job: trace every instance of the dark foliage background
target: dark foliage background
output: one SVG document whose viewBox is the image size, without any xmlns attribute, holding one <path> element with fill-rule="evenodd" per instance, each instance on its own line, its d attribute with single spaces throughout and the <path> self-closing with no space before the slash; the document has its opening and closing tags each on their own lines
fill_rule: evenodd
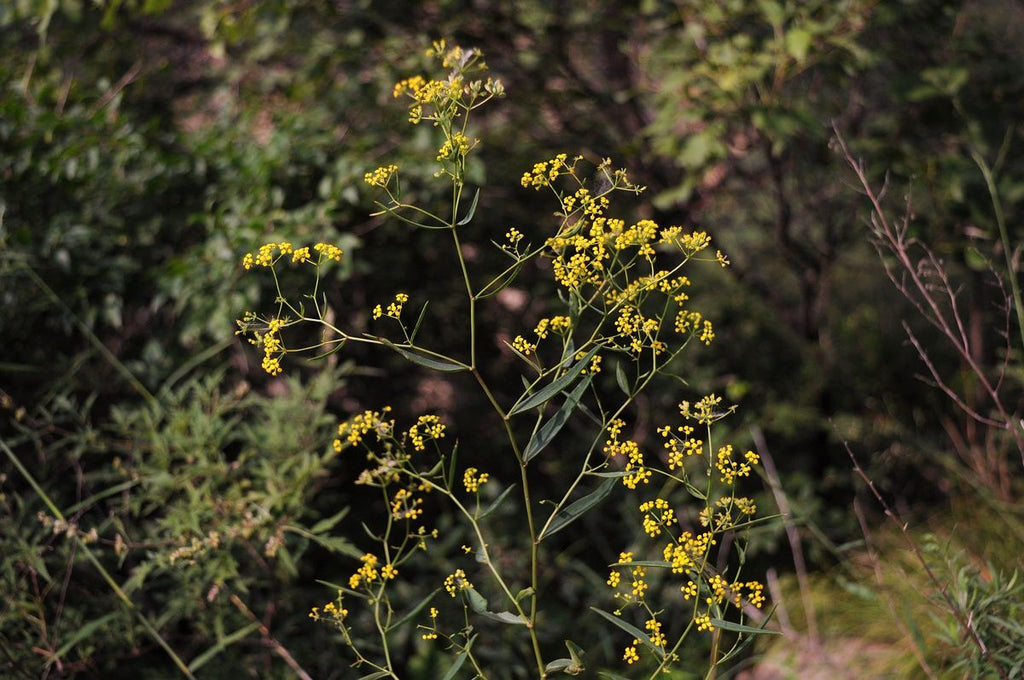
<svg viewBox="0 0 1024 680">
<path fill-rule="evenodd" d="M 1002 439 L 968 419 L 928 380 L 902 324 L 921 338 L 940 376 L 970 403 L 986 409 L 975 379 L 890 283 L 868 236 L 868 206 L 832 139 L 838 130 L 886 193 L 885 209 L 913 215 L 908 234 L 928 244 L 954 278 L 964 326 L 980 364 L 1004 372 L 1005 401 L 1020 411 L 1020 371 L 1006 291 L 992 285 L 994 271 L 1008 281 L 988 187 L 972 152 L 992 164 L 1016 267 L 1024 191 L 1024 8 L 1014 0 L 783 2 L 710 1 L 456 2 L 130 0 L 103 2 L 8 2 L 0 11 L 0 431 L 6 453 L 0 468 L 0 673 L 6 677 L 173 677 L 177 669 L 144 629 L 141 613 L 201 676 L 293 677 L 295 663 L 316 678 L 353 677 L 329 628 L 310 623 L 305 614 L 352 571 L 361 516 L 349 483 L 360 463 L 336 458 L 328 445 L 336 419 L 392 401 L 402 415 L 431 410 L 447 416 L 464 442 L 486 442 L 486 410 L 463 384 L 424 374 L 389 356 L 353 348 L 319 363 L 294 362 L 280 380 L 261 374 L 257 353 L 234 336 L 234 320 L 273 293 L 259 277 L 243 276 L 239 256 L 268 240 L 336 242 L 347 254 L 327 286 L 337 322 L 360 329 L 371 306 L 410 286 L 432 302 L 424 334 L 438 347 L 457 346 L 461 303 L 443 273 L 453 265 L 430 237 L 376 219 L 362 174 L 385 162 L 400 162 L 412 194 L 431 201 L 433 143 L 392 100 L 391 85 L 424 67 L 423 49 L 437 36 L 481 49 L 510 96 L 478 121 L 480 206 L 467 238 L 483 244 L 514 226 L 538 240 L 552 223 L 547 205 L 519 187 L 519 176 L 536 161 L 562 151 L 612 158 L 648 189 L 636 215 L 708 230 L 734 263 L 700 278 L 694 293 L 719 330 L 714 346 L 688 356 L 688 388 L 666 382 L 632 417 L 639 438 L 681 399 L 713 391 L 740 405 L 729 436 L 742 445 L 762 431 L 807 542 L 810 568 L 823 574 L 848 557 L 838 546 L 862 537 L 850 504 L 856 485 L 842 441 L 847 439 L 882 490 L 912 516 L 957 515 L 977 493 L 1005 504 L 999 511 L 1019 516 L 1020 461 Z M 501 341 L 534 326 L 552 294 L 537 272 L 525 272 L 516 300 L 498 299 L 482 311 L 493 340 L 488 370 L 518 380 Z M 589 598 L 618 549 L 615 526 L 594 517 L 579 535 L 608 537 L 592 554 L 566 536 L 557 597 L 569 602 Z M 750 558 L 759 569 L 791 570 L 791 547 L 775 527 L 757 536 Z M 440 677 L 443 663 L 410 637 L 405 643 L 410 677 Z M 976 557 L 1012 570 L 1020 559 L 978 539 Z M 481 270 L 497 265 L 483 249 L 468 256 Z M 55 528 L 44 494 L 68 519 Z M 124 589 L 120 599 L 103 577 L 104 570 Z M 585 629 L 599 647 L 600 623 Z M 555 460 L 543 472 L 556 478 L 562 468 Z"/>
</svg>

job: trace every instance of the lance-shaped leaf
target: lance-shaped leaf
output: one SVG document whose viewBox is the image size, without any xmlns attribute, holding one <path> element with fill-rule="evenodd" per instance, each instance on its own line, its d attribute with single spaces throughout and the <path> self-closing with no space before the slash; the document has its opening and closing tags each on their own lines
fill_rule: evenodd
<svg viewBox="0 0 1024 680">
<path fill-rule="evenodd" d="M 482 519 L 495 511 L 506 498 L 516 487 L 514 484 L 509 486 L 485 509 L 477 516 L 477 519 Z"/>
<path fill-rule="evenodd" d="M 219 654 L 227 647 L 243 639 L 262 625 L 261 621 L 255 621 L 236 631 L 218 640 L 216 644 L 192 660 L 188 667 L 189 670 L 194 673 Z M 62 657 L 67 651 L 63 647 L 55 654 L 58 658 Z M 105 616 L 101 621 L 116 615 L 116 613 Z M 80 634 L 85 630 L 85 626 L 76 633 Z M 65 643 L 65 648 L 69 645 Z"/>
<path fill-rule="evenodd" d="M 460 372 L 469 370 L 469 367 L 459 362 L 449 359 L 430 356 L 401 347 L 385 339 L 380 339 L 381 342 L 408 360 L 416 364 L 435 370 L 443 372 Z"/>
<path fill-rule="evenodd" d="M 553 439 L 564 426 L 578 404 L 584 392 L 593 378 L 593 374 L 587 376 L 573 391 L 556 414 L 545 423 L 531 438 L 526 447 L 523 456 L 524 462 L 527 462 L 541 452 Z"/>
<path fill-rule="evenodd" d="M 422 612 L 439 591 L 440 588 L 436 589 L 420 601 L 417 605 L 398 621 L 390 626 L 388 630 L 391 631 L 399 628 L 411 621 Z"/>
<path fill-rule="evenodd" d="M 479 292 L 474 295 L 474 298 L 478 300 L 486 299 L 499 293 L 513 283 L 522 269 L 526 261 L 524 260 L 504 272 L 486 284 Z"/>
<path fill-rule="evenodd" d="M 457 226 L 463 226 L 469 223 L 474 217 L 477 207 L 481 189 L 477 188 L 473 200 L 467 213 L 461 220 L 457 222 Z"/>
<path fill-rule="evenodd" d="M 362 676 L 357 680 L 378 680 L 381 678 L 389 677 L 392 674 L 388 671 L 378 671 Z"/>
<path fill-rule="evenodd" d="M 595 490 L 564 508 L 556 511 L 547 523 L 547 527 L 538 539 L 542 540 L 560 531 L 576 520 L 607 497 L 616 483 L 616 478 L 609 477 L 604 479 Z"/>
<path fill-rule="evenodd" d="M 520 616 L 511 612 L 506 611 L 500 612 L 492 612 L 487 609 L 487 603 L 485 598 L 473 587 L 469 587 L 465 590 L 470 607 L 474 612 L 485 618 L 502 623 L 516 625 L 526 625 L 526 621 Z"/>
<path fill-rule="evenodd" d="M 617 384 L 621 391 L 628 397 L 632 397 L 632 391 L 629 385 L 629 382 L 624 369 L 622 361 L 617 361 L 615 368 L 615 376 Z"/>
<path fill-rule="evenodd" d="M 598 671 L 598 678 L 601 680 L 631 680 L 625 676 L 606 670 Z"/>
<path fill-rule="evenodd" d="M 472 643 L 476 638 L 475 636 L 470 639 L 465 648 L 457 655 L 456 659 L 448 671 L 443 677 L 442 680 L 453 680 L 462 666 L 465 662 L 468 656 Z"/>
<path fill-rule="evenodd" d="M 713 618 L 709 619 L 713 627 L 734 632 L 744 633 L 752 635 L 781 635 L 779 631 L 770 630 L 758 627 L 753 627 L 720 619 Z"/>
<path fill-rule="evenodd" d="M 594 607 L 590 607 L 590 609 L 609 621 L 614 625 L 627 633 L 634 639 L 638 640 L 653 651 L 660 656 L 660 649 L 653 644 L 648 635 L 629 623 L 610 613 Z"/>
<path fill-rule="evenodd" d="M 596 346 L 591 349 L 579 360 L 574 364 L 560 377 L 529 397 L 515 405 L 509 412 L 510 416 L 523 412 L 542 405 L 559 393 L 567 388 L 577 379 L 581 376 L 581 372 L 601 347 Z"/>
</svg>

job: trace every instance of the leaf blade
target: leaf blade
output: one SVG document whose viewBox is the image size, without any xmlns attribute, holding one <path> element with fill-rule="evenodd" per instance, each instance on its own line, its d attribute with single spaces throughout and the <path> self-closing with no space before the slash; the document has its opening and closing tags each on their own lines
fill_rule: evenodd
<svg viewBox="0 0 1024 680">
<path fill-rule="evenodd" d="M 576 520 L 607 497 L 616 483 L 616 478 L 609 477 L 604 479 L 594 491 L 578 499 L 568 506 L 555 512 L 548 521 L 545 529 L 538 538 L 538 542 L 560 531 Z"/>
<path fill-rule="evenodd" d="M 579 378 L 584 367 L 599 350 L 601 346 L 595 346 L 590 350 L 578 361 L 574 364 L 561 376 L 531 396 L 517 403 L 509 412 L 509 416 L 515 415 L 539 406 L 545 403 L 566 388 L 575 380 Z"/>
<path fill-rule="evenodd" d="M 542 451 L 554 438 L 564 426 L 582 397 L 583 393 L 592 381 L 592 374 L 585 377 L 567 398 L 557 413 L 549 419 L 529 441 L 524 451 L 523 458 L 524 463 L 528 462 Z"/>
</svg>

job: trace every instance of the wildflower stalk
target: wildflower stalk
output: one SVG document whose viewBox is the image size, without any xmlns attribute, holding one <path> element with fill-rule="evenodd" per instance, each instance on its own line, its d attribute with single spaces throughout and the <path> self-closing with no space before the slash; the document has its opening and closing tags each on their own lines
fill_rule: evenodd
<svg viewBox="0 0 1024 680">
<path fill-rule="evenodd" d="M 469 372 L 501 425 L 509 454 L 518 466 L 522 514 L 521 555 L 529 554 L 528 586 L 515 595 L 509 578 L 494 560 L 492 546 L 478 494 L 490 473 L 466 466 L 460 489 L 456 479 L 456 451 L 441 446 L 446 426 L 437 415 L 424 414 L 407 430 L 398 429 L 387 408 L 356 415 L 339 425 L 334 450 L 363 449 L 370 464 L 356 482 L 380 487 L 388 514 L 383 533 L 372 536 L 382 551 L 365 555 L 336 600 L 309 614 L 337 625 L 357 662 L 396 678 L 389 642 L 396 612 L 388 585 L 403 564 L 437 535 L 420 524 L 422 493 L 437 492 L 476 538 L 480 574 L 499 592 L 507 611 L 493 612 L 462 568 L 445 576 L 443 590 L 453 599 L 461 596 L 464 626 L 452 634 L 440 629 L 440 610 L 431 606 L 424 640 L 443 639 L 455 659 L 447 675 L 452 677 L 468 661 L 481 679 L 490 676 L 472 647 L 482 630 L 473 624 L 475 614 L 503 623 L 524 625 L 539 679 L 559 670 L 583 672 L 580 650 L 567 640 L 571 658 L 546 662 L 540 632 L 542 542 L 600 502 L 618 481 L 632 493 L 645 488 L 655 474 L 666 478 L 659 498 L 641 503 L 644 531 L 652 537 L 667 534 L 663 560 L 634 560 L 623 552 L 608 579 L 619 607 L 614 615 L 597 611 L 625 631 L 640 631 L 625 621 L 623 610 L 634 609 L 646 617 L 649 634 L 641 633 L 622 657 L 628 665 L 640 661 L 641 638 L 655 653 L 644 662 L 657 675 L 677 662 L 682 642 L 695 631 L 720 636 L 711 620 L 744 603 L 762 606 L 761 584 L 738 581 L 739 568 L 730 581 L 710 568 L 717 536 L 746 529 L 755 509 L 751 499 L 734 497 L 736 478 L 748 476 L 757 456 L 734 459 L 731 445 L 713 452 L 710 430 L 720 399 L 711 394 L 693 405 L 680 402 L 682 417 L 707 426 L 706 442 L 690 436 L 692 426 L 660 427 L 668 454 L 645 454 L 637 443 L 621 437 L 630 406 L 695 338 L 707 345 L 714 337 L 712 324 L 688 305 L 686 265 L 697 258 L 728 265 L 726 256 L 698 257 L 711 243 L 707 235 L 641 220 L 631 225 L 608 214 L 612 192 L 639 193 L 643 190 L 605 159 L 596 168 L 608 182 L 592 192 L 577 159 L 561 154 L 537 164 L 521 178 L 524 189 L 549 189 L 561 210 L 555 234 L 534 246 L 514 227 L 498 247 L 512 262 L 480 288 L 476 287 L 459 230 L 473 219 L 478 197 L 464 214 L 466 156 L 478 141 L 468 138 L 468 114 L 503 91 L 499 82 L 467 79 L 482 66 L 478 52 L 448 49 L 442 41 L 431 50 L 449 72 L 446 80 L 406 79 L 395 85 L 395 96 L 409 95 L 410 122 L 431 121 L 442 135 L 437 174 L 451 181 L 451 212 L 447 219 L 402 201 L 397 165 L 388 165 L 366 173 L 366 182 L 384 192 L 379 212 L 414 227 L 449 230 L 468 306 L 468 357 L 457 358 L 416 343 L 402 317 L 410 296 L 402 292 L 371 310 L 372 320 L 397 326 L 403 340 L 393 342 L 384 331 L 355 335 L 329 322 L 317 300 L 312 317 L 288 301 L 274 272 L 278 292 L 276 317 L 245 316 L 239 325 L 264 352 L 264 369 L 276 376 L 283 357 L 306 348 L 287 347 L 282 334 L 295 323 L 316 323 L 334 335 L 326 344 L 332 351 L 352 342 L 388 347 L 420 366 L 444 372 Z M 528 261 L 547 258 L 564 312 L 539 320 L 531 337 L 520 335 L 507 345 L 512 359 L 521 361 L 526 389 L 509 405 L 501 404 L 478 358 L 477 303 L 510 285 Z M 595 430 L 579 468 L 568 475 L 546 520 L 538 518 L 530 464 L 576 413 Z M 647 568 L 670 569 L 693 604 L 693 613 L 671 644 L 656 616 L 665 608 L 653 601 L 645 576 Z M 275 268 L 283 258 L 316 267 L 318 295 L 321 266 L 341 259 L 339 250 L 327 244 L 297 249 L 287 243 L 268 243 L 243 258 L 244 266 Z M 368 601 L 384 661 L 373 664 L 360 650 L 341 597 L 353 594 Z M 690 495 L 703 504 L 703 533 L 680 532 L 668 496 Z M 625 397 L 607 398 L 595 379 L 606 357 L 616 362 L 616 379 Z M 687 455 L 707 469 L 706 477 L 693 482 L 683 460 Z M 534 420 L 528 441 L 518 440 L 513 420 Z M 715 642 L 711 669 L 724 658 Z M 549 409 L 562 395 L 566 398 L 553 416 Z M 511 492 L 510 486 L 492 502 L 492 509 Z M 587 480 L 603 480 L 587 493 Z M 630 587 L 618 589 L 622 571 Z"/>
</svg>

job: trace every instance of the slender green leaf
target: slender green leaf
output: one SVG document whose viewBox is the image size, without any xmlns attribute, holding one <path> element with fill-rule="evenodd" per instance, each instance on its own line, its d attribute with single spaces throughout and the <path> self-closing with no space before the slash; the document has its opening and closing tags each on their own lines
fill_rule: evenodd
<svg viewBox="0 0 1024 680">
<path fill-rule="evenodd" d="M 753 635 L 780 635 L 780 632 L 758 627 L 753 627 L 724 620 L 713 618 L 709 621 L 717 628 L 734 632 L 745 633 Z"/>
<path fill-rule="evenodd" d="M 359 680 L 378 680 L 381 678 L 390 677 L 391 673 L 387 671 L 377 671 L 361 677 L 360 676 Z"/>
<path fill-rule="evenodd" d="M 78 627 L 73 633 L 56 652 L 54 656 L 59 660 L 63 657 L 77 644 L 113 618 L 121 615 L 121 612 L 112 612 Z"/>
<path fill-rule="evenodd" d="M 440 590 L 440 588 L 436 589 L 425 597 L 404 616 L 399 620 L 388 628 L 389 631 L 398 629 L 417 617 L 422 611 L 427 606 Z"/>
<path fill-rule="evenodd" d="M 518 603 L 524 598 L 533 595 L 535 591 L 533 587 L 528 587 L 521 590 L 517 593 L 514 600 Z"/>
<path fill-rule="evenodd" d="M 546 673 L 552 673 L 560 671 L 565 671 L 574 665 L 573 664 L 572 660 L 567 658 L 562 658 L 551 661 L 547 664 L 544 669 Z"/>
<path fill-rule="evenodd" d="M 465 590 L 470 608 L 477 614 L 485 618 L 506 624 L 521 625 L 525 625 L 526 621 L 520 616 L 511 612 L 506 611 L 498 612 L 492 612 L 487 609 L 487 601 L 475 588 L 470 587 Z"/>
<path fill-rule="evenodd" d="M 350 508 L 346 507 L 332 516 L 319 521 L 308 531 L 313 534 L 320 534 L 330 530 L 343 518 L 348 514 Z"/>
<path fill-rule="evenodd" d="M 416 322 L 413 327 L 409 337 L 411 342 L 413 342 L 425 318 L 425 315 L 429 302 L 426 302 L 421 309 Z"/>
<path fill-rule="evenodd" d="M 622 361 L 617 361 L 615 368 L 615 376 L 617 384 L 621 391 L 628 397 L 633 396 L 629 386 L 628 381 Z"/>
<path fill-rule="evenodd" d="M 516 487 L 514 484 L 509 486 L 492 502 L 478 515 L 477 519 L 481 519 L 487 516 L 496 510 L 507 497 Z"/>
<path fill-rule="evenodd" d="M 638 561 L 622 562 L 616 562 L 609 566 L 636 566 L 656 568 L 668 568 L 672 567 L 672 564 L 666 561 L 648 560 L 636 560 Z"/>
<path fill-rule="evenodd" d="M 475 299 L 480 300 L 490 298 L 503 290 L 513 283 L 524 266 L 525 260 L 514 266 L 486 284 L 479 292 L 474 295 Z"/>
<path fill-rule="evenodd" d="M 567 674 L 572 675 L 578 675 L 583 672 L 586 668 L 584 660 L 586 656 L 586 652 L 580 647 L 570 640 L 564 640 L 566 647 L 569 652 L 572 663 L 568 668 L 563 671 Z"/>
<path fill-rule="evenodd" d="M 139 483 L 139 480 L 128 480 L 97 493 L 84 500 L 65 509 L 65 515 L 71 516 L 84 508 L 88 508 L 93 504 L 104 498 L 115 495 Z"/>
<path fill-rule="evenodd" d="M 519 615 L 508 611 L 496 612 L 484 611 L 479 613 L 480 616 L 500 623 L 512 625 L 526 625 L 527 622 Z"/>
<path fill-rule="evenodd" d="M 457 442 L 452 451 L 450 463 L 445 481 L 445 484 L 448 489 L 452 489 L 455 484 L 458 453 L 458 444 Z"/>
<path fill-rule="evenodd" d="M 651 642 L 647 634 L 639 630 L 639 629 L 618 617 L 610 613 L 594 607 L 590 607 L 590 609 L 609 621 L 614 625 L 624 631 L 633 638 L 638 640 L 646 646 L 657 652 L 658 650 Z"/>
<path fill-rule="evenodd" d="M 606 670 L 603 670 L 598 672 L 598 678 L 601 680 L 631 680 L 625 676 Z"/>
<path fill-rule="evenodd" d="M 542 540 L 558 532 L 576 520 L 607 497 L 616 483 L 615 478 L 605 478 L 593 492 L 577 500 L 568 506 L 555 512 L 547 524 L 547 528 L 537 540 Z"/>
<path fill-rule="evenodd" d="M 564 426 L 576 408 L 586 389 L 592 381 L 593 374 L 586 376 L 567 398 L 558 412 L 543 425 L 531 438 L 524 451 L 523 458 L 524 463 L 529 461 L 544 449 Z"/>
<path fill-rule="evenodd" d="M 216 644 L 192 660 L 189 666 L 189 670 L 193 672 L 198 670 L 222 651 L 230 645 L 243 639 L 261 626 L 261 622 L 256 621 L 250 623 L 242 628 L 227 636 L 218 640 Z"/>
<path fill-rule="evenodd" d="M 453 680 L 462 666 L 465 662 L 473 642 L 476 639 L 474 635 L 467 644 L 465 648 L 460 652 L 446 674 L 443 676 L 442 680 Z"/>
<path fill-rule="evenodd" d="M 474 587 L 470 586 L 463 591 L 466 593 L 470 607 L 475 613 L 482 613 L 487 611 L 487 601 Z"/>
<path fill-rule="evenodd" d="M 578 361 L 574 364 L 560 377 L 529 397 L 520 402 L 509 411 L 510 416 L 523 412 L 542 405 L 566 388 L 581 376 L 581 372 L 601 347 L 596 345 L 590 350 Z"/>
<path fill-rule="evenodd" d="M 435 370 L 443 372 L 460 372 L 470 370 L 467 366 L 451 359 L 430 357 L 407 349 L 399 346 L 385 339 L 381 339 L 381 342 L 408 360 L 416 364 Z"/>
<path fill-rule="evenodd" d="M 481 189 L 477 188 L 473 200 L 467 213 L 457 224 L 457 226 L 463 226 L 469 223 L 473 219 L 477 207 Z"/>
</svg>

